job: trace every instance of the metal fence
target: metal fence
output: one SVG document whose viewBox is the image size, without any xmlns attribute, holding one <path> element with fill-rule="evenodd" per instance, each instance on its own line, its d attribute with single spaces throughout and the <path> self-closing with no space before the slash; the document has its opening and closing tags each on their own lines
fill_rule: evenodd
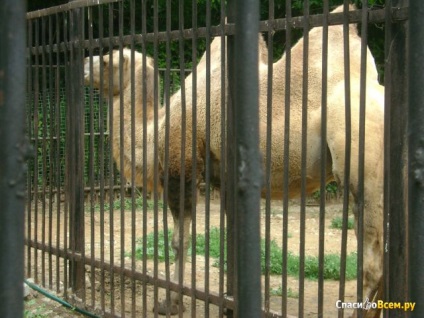
<svg viewBox="0 0 424 318">
<path fill-rule="evenodd" d="M 404 1 L 387 1 L 385 8 L 359 10 L 345 3 L 335 9 L 323 0 L 323 12 L 312 13 L 309 1 L 303 1 L 302 16 L 292 16 L 292 0 L 283 5 L 269 1 L 268 16 L 259 22 L 258 4 L 253 1 L 197 2 L 96 0 L 80 1 L 27 14 L 27 133 L 35 152 L 29 163 L 25 224 L 25 276 L 77 306 L 104 317 L 145 317 L 176 314 L 185 317 L 280 317 L 299 316 L 342 317 L 353 313 L 352 302 L 375 304 L 379 301 L 416 302 L 415 315 L 422 313 L 422 290 L 408 291 L 410 273 L 405 262 L 415 256 L 408 253 L 407 226 L 408 183 L 407 114 L 407 34 L 408 8 Z M 373 56 L 368 47 L 368 27 L 373 24 L 385 25 L 384 89 L 380 82 Z M 334 179 L 343 195 L 343 203 L 329 204 L 321 194 L 318 206 L 308 205 L 307 196 L 317 190 L 325 194 L 326 184 Z M 370 317 L 379 316 L 380 307 L 357 311 L 358 316 Z M 176 91 L 171 85 L 173 69 L 191 69 L 190 75 L 180 70 Z M 403 316 L 410 312 L 386 309 L 384 316 Z M 206 9 L 206 21 L 198 21 L 198 11 Z M 219 189 L 219 200 L 211 200 L 213 188 Z M 286 18 L 275 18 L 277 10 L 284 10 Z M 196 189 L 200 183 L 206 184 L 202 196 Z"/>
</svg>

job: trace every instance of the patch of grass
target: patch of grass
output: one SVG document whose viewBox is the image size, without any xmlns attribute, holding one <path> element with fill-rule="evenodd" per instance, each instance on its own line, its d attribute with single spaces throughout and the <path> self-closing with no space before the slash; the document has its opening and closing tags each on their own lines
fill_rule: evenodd
<svg viewBox="0 0 424 318">
<path fill-rule="evenodd" d="M 131 210 L 132 208 L 132 199 L 130 198 L 124 198 L 123 202 L 122 203 L 121 199 L 114 200 L 112 206 L 113 210 L 119 210 L 123 206 L 124 210 Z M 136 209 L 143 209 L 143 206 L 144 202 L 142 196 L 137 196 L 134 203 Z M 147 209 L 149 210 L 153 210 L 154 208 L 154 200 L 146 200 L 145 203 L 147 205 Z M 109 210 L 111 206 L 109 202 L 105 202 L 104 204 L 104 208 L 105 210 Z M 163 208 L 163 203 L 160 199 L 157 204 L 158 204 L 158 208 Z M 100 204 L 96 204 L 95 207 L 96 210 L 100 210 Z"/>
<path fill-rule="evenodd" d="M 165 234 L 163 231 L 159 231 L 156 238 L 153 232 L 146 236 L 146 255 L 147 259 L 153 259 L 155 256 L 155 243 L 157 239 L 158 252 L 157 252 L 159 261 L 165 261 Z M 220 232 L 219 228 L 212 227 L 209 233 L 209 253 L 210 257 L 215 258 L 219 258 L 220 254 Z M 196 255 L 205 255 L 206 243 L 207 243 L 205 234 L 197 234 L 196 239 Z M 143 256 L 143 238 L 139 238 L 136 242 L 136 259 L 141 260 Z M 168 233 L 169 253 L 169 257 L 172 258 L 175 256 L 172 248 L 171 243 L 173 231 L 169 229 Z M 189 247 L 188 255 L 192 255 L 192 246 Z M 226 254 L 226 248 L 224 245 L 224 254 Z"/>
<path fill-rule="evenodd" d="M 165 251 L 164 234 L 161 230 L 157 235 L 157 243 L 158 249 L 155 251 L 155 245 L 156 239 L 154 233 L 151 233 L 146 236 L 146 258 L 153 259 L 156 252 L 160 261 L 165 261 Z M 282 250 L 273 239 L 270 243 L 270 260 L 268 266 L 269 274 L 280 275 L 284 272 L 282 266 L 283 254 Z M 340 280 L 340 256 L 336 254 L 328 254 L 324 256 L 324 279 Z M 211 258 L 219 258 L 220 254 L 220 229 L 215 227 L 209 231 L 209 252 Z M 305 256 L 305 277 L 311 279 L 317 279 L 319 274 L 319 260 L 317 256 Z M 290 252 L 287 253 L 287 274 L 295 277 L 299 275 L 299 256 L 293 254 Z M 356 278 L 357 259 L 356 253 L 352 253 L 347 256 L 346 265 L 346 279 L 352 279 Z M 206 239 L 205 234 L 197 234 L 196 245 L 196 255 L 205 255 Z M 261 239 L 261 263 L 262 273 L 266 271 L 265 254 L 265 240 Z M 143 238 L 137 239 L 136 255 L 136 259 L 143 259 Z M 174 255 L 172 248 L 169 245 L 169 257 L 172 259 Z M 171 243 L 172 231 L 168 231 L 168 242 Z M 214 262 L 214 266 L 218 266 L 218 262 Z M 191 247 L 188 254 L 191 255 Z"/>
<path fill-rule="evenodd" d="M 282 296 L 283 293 L 282 288 L 281 286 L 276 289 L 271 289 L 270 291 L 270 295 L 273 296 Z M 294 291 L 289 287 L 287 291 L 287 297 L 290 298 L 295 298 L 295 299 L 299 298 L 299 293 Z"/>
<path fill-rule="evenodd" d="M 337 229 L 342 229 L 343 227 L 343 217 L 341 216 L 335 216 L 331 221 L 331 223 L 330 228 Z M 354 227 L 354 219 L 351 217 L 348 218 L 347 228 L 349 229 L 353 229 Z"/>
<path fill-rule="evenodd" d="M 35 309 L 25 309 L 23 315 L 24 318 L 41 318 L 46 317 L 48 316 L 42 313 L 45 311 L 45 305 L 42 305 L 42 306 L 34 308 Z M 36 305 L 35 300 L 31 300 L 27 302 L 26 305 L 27 306 L 31 307 Z"/>
</svg>

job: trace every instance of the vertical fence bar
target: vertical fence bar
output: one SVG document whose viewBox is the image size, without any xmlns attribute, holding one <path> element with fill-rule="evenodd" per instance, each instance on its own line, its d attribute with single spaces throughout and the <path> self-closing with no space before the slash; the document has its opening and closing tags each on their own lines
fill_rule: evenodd
<svg viewBox="0 0 424 318">
<path fill-rule="evenodd" d="M 407 301 L 407 295 L 407 266 L 405 262 L 407 258 L 406 225 L 407 208 L 406 201 L 406 190 L 407 180 L 406 171 L 407 137 L 406 133 L 407 117 L 407 86 L 406 67 L 407 63 L 406 44 L 407 38 L 405 21 L 394 23 L 391 17 L 391 8 L 405 6 L 408 1 L 402 0 L 388 1 L 386 15 L 385 90 L 385 166 L 384 170 L 385 186 L 384 212 L 385 216 L 385 266 L 384 270 L 385 290 L 385 300 L 392 301 Z M 406 314 L 399 311 L 391 311 L 389 316 L 404 317 Z"/>
<path fill-rule="evenodd" d="M 343 203 L 342 220 L 341 249 L 340 274 L 339 299 L 343 302 L 345 297 L 346 275 L 346 267 L 348 219 L 349 205 L 349 193 L 351 161 L 351 106 L 351 96 L 350 65 L 350 55 L 349 26 L 349 22 L 347 18 L 347 14 L 349 10 L 349 5 L 348 0 L 345 0 L 343 11 L 345 15 L 343 26 L 343 37 L 344 57 L 345 105 L 345 147 L 344 178 L 342 187 L 343 189 Z M 338 315 L 339 318 L 344 318 L 344 310 L 339 310 Z"/>
<path fill-rule="evenodd" d="M 68 201 L 70 217 L 69 230 L 70 248 L 73 255 L 80 254 L 84 255 L 84 246 L 85 242 L 84 235 L 84 185 L 83 181 L 84 167 L 84 123 L 83 118 L 84 110 L 82 73 L 83 67 L 83 56 L 80 44 L 83 34 L 81 21 L 83 17 L 82 9 L 75 9 L 70 12 L 70 45 L 68 83 L 68 95 L 67 130 L 69 141 L 67 145 L 67 172 L 69 191 Z M 83 291 L 85 285 L 84 272 L 84 265 L 83 261 L 79 261 L 71 260 L 70 267 L 70 282 L 74 292 L 79 291 Z"/>
<path fill-rule="evenodd" d="M 423 87 L 424 83 L 424 68 L 422 62 L 424 55 L 424 28 L 422 19 L 424 12 L 424 1 L 410 1 L 409 19 L 409 41 L 410 45 L 409 50 L 409 120 L 408 124 L 409 126 L 409 165 L 408 169 L 409 183 L 408 193 L 409 209 L 409 234 L 409 259 L 408 263 L 409 287 L 409 294 L 408 301 L 416 302 L 416 307 L 409 317 L 424 317 L 424 305 L 422 301 L 424 297 L 424 198 L 424 95 Z"/>
<path fill-rule="evenodd" d="M 321 151 L 320 158 L 321 156 L 320 177 L 320 194 L 319 233 L 319 250 L 318 291 L 318 317 L 324 317 L 324 266 L 325 242 L 324 238 L 325 234 L 325 210 L 326 204 L 325 200 L 326 182 L 326 173 L 327 149 L 326 141 L 327 139 L 327 105 L 328 83 L 328 49 L 329 45 L 328 41 L 329 35 L 328 25 L 329 5 L 329 0 L 323 2 L 323 11 L 322 52 L 322 84 L 321 107 Z"/>
<path fill-rule="evenodd" d="M 303 59 L 302 100 L 302 130 L 301 155 L 302 153 L 301 162 L 301 171 L 302 169 L 301 178 L 300 220 L 299 229 L 300 233 L 299 252 L 299 291 L 298 314 L 300 318 L 304 318 L 305 288 L 305 258 L 306 232 L 305 234 L 306 226 L 306 194 L 307 180 L 306 176 L 307 166 L 307 138 L 308 116 L 308 105 L 309 83 L 308 73 L 309 65 L 309 22 L 310 4 L 308 0 L 304 1 L 304 6 L 303 43 Z"/>
<path fill-rule="evenodd" d="M 236 200 L 235 189 L 235 179 L 234 175 L 236 170 L 235 166 L 236 154 L 234 145 L 235 143 L 235 132 L 234 125 L 235 121 L 234 106 L 234 64 L 235 52 L 234 35 L 227 36 L 227 59 L 228 81 L 228 88 L 229 92 L 227 98 L 227 108 L 226 112 L 227 120 L 226 129 L 227 133 L 226 138 L 226 156 L 227 170 L 226 181 L 225 204 L 227 215 L 227 295 L 230 297 L 235 297 L 234 293 L 235 279 L 235 265 L 236 261 L 234 256 L 235 246 L 235 229 L 234 220 Z M 235 6 L 235 0 L 228 1 L 227 8 L 227 23 L 234 23 L 235 15 L 236 11 Z M 237 316 L 237 312 L 227 309 L 227 317 L 230 318 Z M 234 300 L 237 301 L 236 297 Z"/>
<path fill-rule="evenodd" d="M 273 60 L 274 56 L 273 47 L 274 25 L 275 6 L 274 1 L 269 1 L 268 24 L 267 43 L 268 41 L 268 59 L 267 61 L 268 65 L 267 88 L 267 117 L 266 144 L 265 177 L 265 192 L 266 190 L 265 203 L 265 259 L 264 304 L 265 314 L 269 314 L 271 300 L 270 299 L 270 292 L 271 256 L 271 251 L 270 247 L 271 243 L 271 156 L 272 134 L 273 123 L 272 116 L 272 104 L 273 100 L 272 95 L 273 89 L 272 80 L 274 75 L 273 70 Z"/>
<path fill-rule="evenodd" d="M 25 1 L 6 0 L 2 2 L 2 9 L 0 13 L 0 42 L 2 46 L 0 54 L 0 201 L 2 206 L 0 216 L 0 251 L 2 256 L 0 260 L 0 302 L 5 305 L 0 306 L 0 317 L 22 317 L 23 311 L 23 261 L 24 215 L 25 159 L 28 150 L 26 141 L 24 141 L 25 106 L 25 78 L 26 74 L 25 51 L 26 32 L 25 21 Z"/>
<path fill-rule="evenodd" d="M 235 219 L 236 223 L 236 251 L 237 263 L 236 267 L 237 311 L 239 317 L 261 317 L 261 287 L 260 248 L 260 193 L 262 186 L 262 169 L 259 148 L 259 91 L 258 68 L 250 66 L 258 64 L 259 1 L 252 0 L 246 1 L 240 0 L 236 2 L 235 29 L 235 60 L 230 60 L 229 63 L 234 62 L 234 91 L 235 111 L 236 143 L 237 158 L 236 163 L 236 191 L 237 198 Z"/>
<path fill-rule="evenodd" d="M 220 123 L 221 139 L 220 143 L 221 151 L 221 158 L 223 159 L 220 163 L 220 207 L 220 248 L 219 271 L 219 295 L 221 300 L 219 306 L 219 317 L 224 316 L 224 305 L 223 307 L 225 285 L 224 282 L 224 265 L 226 257 L 225 252 L 225 217 L 226 219 L 225 210 L 225 199 L 226 188 L 227 164 L 226 160 L 227 156 L 226 141 L 226 120 L 227 116 L 226 111 L 226 105 L 227 91 L 226 87 L 227 71 L 226 51 L 225 23 L 225 8 L 226 10 L 225 2 L 221 1 L 220 14 L 221 52 L 221 66 L 220 64 L 221 72 L 221 96 L 220 100 L 221 104 L 221 125 Z M 227 223 L 227 230 L 229 230 L 229 226 Z"/>
<path fill-rule="evenodd" d="M 289 179 L 290 155 L 290 133 L 291 111 L 291 101 L 290 97 L 291 93 L 291 84 L 292 80 L 291 75 L 292 57 L 291 52 L 292 40 L 292 28 L 290 24 L 292 17 L 292 1 L 286 1 L 285 5 L 286 15 L 285 46 L 286 46 L 285 55 L 283 58 L 285 58 L 286 67 L 284 73 L 285 83 L 284 110 L 284 134 L 283 151 L 284 155 L 283 164 L 283 212 L 282 243 L 282 276 L 281 283 L 282 289 L 281 310 L 283 318 L 287 316 L 288 288 L 288 281 L 287 277 L 288 269 L 288 220 L 289 198 Z"/>
<path fill-rule="evenodd" d="M 34 109 L 33 105 L 34 101 L 34 94 L 32 89 L 33 63 L 32 59 L 32 55 L 29 51 L 27 58 L 27 105 L 27 130 L 28 128 L 27 136 L 30 141 L 34 137 L 33 128 L 33 115 Z M 31 158 L 28 162 L 28 166 L 30 167 L 29 172 L 27 175 L 27 190 L 29 194 L 28 202 L 26 210 L 27 211 L 26 220 L 27 224 L 26 229 L 26 237 L 31 240 L 32 236 L 32 223 L 33 209 L 32 204 L 34 195 L 35 197 L 34 186 L 32 176 L 35 165 L 34 158 Z M 32 277 L 33 272 L 32 263 L 32 251 L 31 246 L 27 245 L 25 257 L 26 257 L 27 268 L 25 274 L 27 278 Z M 32 26 L 33 24 L 31 20 L 27 21 L 27 47 L 32 47 L 33 40 L 32 31 L 33 30 Z"/>
</svg>

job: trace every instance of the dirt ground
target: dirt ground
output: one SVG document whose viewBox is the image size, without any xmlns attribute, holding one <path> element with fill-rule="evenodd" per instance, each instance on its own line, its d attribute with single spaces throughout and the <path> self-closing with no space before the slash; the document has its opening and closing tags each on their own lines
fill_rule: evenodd
<svg viewBox="0 0 424 318">
<path fill-rule="evenodd" d="M 138 238 L 157 229 L 163 229 L 163 216 L 160 212 L 156 217 L 153 211 L 148 211 L 147 215 L 143 215 L 142 209 L 133 213 L 128 210 L 114 210 L 113 213 L 105 212 L 103 218 L 97 208 L 92 210 L 86 205 L 85 254 L 99 259 L 103 257 L 106 262 L 132 269 L 132 259 L 130 254 L 133 238 Z M 79 296 L 89 308 L 96 308 L 96 313 L 102 314 L 102 307 L 109 311 L 112 304 L 117 315 L 123 311 L 128 315 L 135 309 L 136 317 L 154 317 L 152 310 L 155 301 L 165 298 L 165 291 L 154 285 L 144 285 L 139 282 L 132 285 L 131 281 L 117 274 L 112 277 L 108 273 L 86 266 L 87 277 L 85 293 Z M 47 206 L 44 213 L 40 204 L 36 214 L 33 206 L 31 234 L 38 234 L 38 240 L 48 242 L 51 235 L 55 246 L 58 239 L 63 248 L 65 235 L 63 222 L 65 214 L 63 206 L 60 213 L 53 212 L 50 219 Z M 197 255 L 195 267 L 191 266 L 194 259 L 189 256 L 184 281 L 189 286 L 193 276 L 197 288 L 203 290 L 206 284 L 212 293 L 219 294 L 220 281 L 225 281 L 225 275 L 220 275 L 219 267 L 213 266 L 216 260 L 211 260 L 207 263 L 204 256 Z M 74 317 L 80 315 L 40 295 L 25 302 L 28 317 Z M 47 261 L 47 254 L 43 256 L 40 252 L 31 252 L 31 263 L 38 268 L 31 273 L 42 286 L 43 278 L 41 274 L 44 269 L 47 273 L 44 279 L 46 286 L 50 278 L 54 287 L 58 279 L 62 287 L 64 279 L 64 266 L 56 266 L 55 256 L 52 261 Z M 334 253 L 339 255 L 341 246 L 341 230 L 330 228 L 331 220 L 336 216 L 341 216 L 342 207 L 340 203 L 328 203 L 326 207 L 324 244 L 325 254 Z M 315 205 L 308 205 L 306 211 L 305 252 L 307 256 L 318 256 L 319 236 L 319 207 Z M 219 198 L 210 202 L 209 214 L 203 201 L 198 202 L 196 214 L 196 233 L 205 233 L 205 226 L 220 227 L 220 213 Z M 300 207 L 296 201 L 290 203 L 288 218 L 288 251 L 298 255 L 300 238 Z M 220 308 L 212 304 L 206 309 L 203 301 L 196 300 L 193 304 L 190 297 L 184 295 L 185 312 L 183 317 L 219 317 Z M 337 317 L 335 303 L 339 298 L 339 281 L 324 280 L 324 317 Z M 305 279 L 304 317 L 316 317 L 318 310 L 318 281 Z M 270 237 L 282 246 L 283 223 L 281 202 L 272 202 Z M 287 302 L 287 313 L 292 316 L 298 316 L 298 278 L 289 276 L 287 280 L 289 295 Z M 156 264 L 149 259 L 144 270 L 147 274 L 164 276 L 166 271 L 165 262 Z M 346 281 L 345 299 L 354 301 L 356 293 L 356 280 Z M 353 230 L 348 230 L 347 254 L 356 251 L 356 238 Z M 282 276 L 271 275 L 269 280 L 270 290 L 276 290 L 282 287 Z M 281 296 L 270 296 L 270 308 L 275 312 L 281 312 Z M 263 206 L 261 217 L 261 236 L 265 237 L 265 214 Z M 133 265 L 135 270 L 143 272 L 143 261 L 138 261 Z M 172 229 L 172 218 L 169 213 L 167 221 Z M 196 314 L 192 314 L 191 308 L 195 308 Z M 63 289 L 58 292 L 60 297 L 63 293 Z M 170 266 L 171 274 L 174 266 Z M 52 231 L 48 229 L 51 224 Z"/>
</svg>

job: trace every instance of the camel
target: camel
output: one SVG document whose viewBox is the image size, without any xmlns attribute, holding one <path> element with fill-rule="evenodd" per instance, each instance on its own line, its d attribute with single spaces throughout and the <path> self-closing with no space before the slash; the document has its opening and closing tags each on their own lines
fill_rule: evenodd
<svg viewBox="0 0 424 318">
<path fill-rule="evenodd" d="M 169 195 L 168 202 L 175 220 L 172 244 L 176 254 L 174 280 L 178 281 L 179 272 L 184 270 L 189 242 L 189 232 L 191 220 L 191 195 L 192 147 L 197 147 L 197 176 L 201 176 L 204 171 L 206 133 L 204 124 L 206 120 L 205 105 L 206 59 L 204 55 L 197 66 L 197 140 L 192 140 L 192 81 L 190 76 L 185 80 L 186 112 L 185 158 L 181 159 L 182 117 L 181 91 L 176 93 L 171 101 L 169 144 L 174 146 L 169 149 Z M 366 120 L 364 190 L 364 296 L 375 295 L 382 277 L 383 255 L 383 146 L 384 90 L 377 80 L 378 76 L 373 57 L 368 48 L 367 55 Z M 326 163 L 327 173 L 325 177 L 328 182 L 335 180 L 342 187 L 345 169 L 345 119 L 343 26 L 329 26 L 328 55 L 328 79 L 327 108 L 328 114 L 326 143 L 329 151 Z M 322 64 L 322 28 L 314 28 L 309 33 L 308 105 L 307 156 L 306 172 L 307 180 L 307 192 L 311 193 L 319 188 L 320 183 Z M 301 181 L 301 135 L 303 56 L 303 39 L 291 49 L 290 143 L 289 162 L 289 198 L 299 196 Z M 284 178 L 284 129 L 285 73 L 286 55 L 273 64 L 273 74 L 272 111 L 273 117 L 271 155 L 271 198 L 281 199 Z M 352 25 L 349 27 L 352 130 L 350 189 L 353 199 L 353 210 L 357 220 L 358 202 L 359 105 L 360 91 L 360 64 L 361 40 L 357 33 L 356 26 Z M 211 178 L 214 187 L 219 187 L 221 151 L 220 147 L 221 133 L 221 38 L 216 38 L 211 44 L 211 84 L 210 101 L 211 108 L 210 129 L 210 138 Z M 259 112 L 260 124 L 260 149 L 266 161 L 267 89 L 268 65 L 260 59 L 259 66 L 260 88 Z M 171 296 L 171 307 L 167 309 L 165 301 L 158 310 L 164 315 L 168 309 L 173 315 L 178 312 L 178 295 L 174 292 Z M 160 158 L 163 158 L 166 123 L 164 119 L 160 124 L 159 143 Z M 185 184 L 184 211 L 180 211 L 180 181 L 183 177 Z M 183 225 L 183 247 L 181 251 L 179 241 L 180 214 L 184 216 Z M 180 174 L 181 160 L 184 160 L 185 176 Z M 332 12 L 342 12 L 343 8 L 339 7 Z M 180 268 L 179 258 L 182 258 L 183 268 Z"/>
<path fill-rule="evenodd" d="M 108 98 L 110 90 L 113 97 L 112 110 L 113 114 L 112 127 L 112 155 L 118 169 L 121 170 L 121 150 L 123 159 L 121 172 L 127 181 L 132 181 L 132 166 L 131 113 L 132 102 L 131 97 L 132 92 L 134 93 L 135 113 L 135 140 L 134 144 L 135 152 L 135 185 L 143 187 L 143 166 L 145 166 L 147 183 L 146 188 L 151 192 L 154 182 L 154 146 L 153 139 L 154 125 L 153 121 L 155 102 L 154 83 L 155 79 L 154 62 L 151 57 L 145 56 L 147 66 L 143 67 L 143 54 L 134 51 L 134 61 L 132 61 L 131 49 L 125 48 L 122 51 L 122 87 L 120 81 L 120 54 L 119 50 L 113 50 L 111 55 L 107 54 L 103 56 L 93 56 L 90 63 L 90 57 L 86 57 L 84 61 L 84 79 L 85 85 L 91 85 L 95 88 L 103 90 L 104 96 Z M 148 165 L 143 165 L 143 124 L 144 116 L 147 123 L 146 132 L 147 146 L 146 153 Z M 121 144 L 121 102 L 123 107 L 123 144 Z M 131 84 L 131 67 L 135 67 L 135 81 L 133 90 Z M 158 118 L 164 117 L 164 108 L 158 108 Z M 100 65 L 102 61 L 103 67 L 103 76 L 101 77 Z M 112 83 L 109 83 L 109 75 L 112 70 Z M 145 104 L 147 113 L 142 112 Z M 158 94 L 156 104 L 160 101 Z M 146 75 L 143 81 L 143 74 Z"/>
<path fill-rule="evenodd" d="M 158 145 L 160 173 L 164 175 L 165 131 L 169 127 L 168 202 L 174 221 L 172 244 L 175 254 L 175 267 L 173 280 L 177 282 L 184 271 L 189 244 L 192 204 L 192 170 L 193 164 L 192 147 L 196 147 L 196 177 L 200 179 L 205 170 L 206 143 L 206 53 L 197 64 L 197 126 L 193 128 L 192 107 L 193 78 L 190 74 L 185 81 L 185 124 L 186 128 L 184 153 L 181 148 L 183 120 L 181 90 L 172 95 L 169 115 L 164 113 L 163 108 L 159 109 Z M 320 187 L 320 167 L 322 163 L 327 167 L 325 178 L 328 182 L 334 180 L 342 187 L 345 174 L 345 115 L 343 25 L 330 26 L 328 35 L 327 136 L 325 141 L 328 151 L 327 162 L 321 163 L 321 140 L 322 48 L 322 27 L 310 29 L 309 38 L 307 155 L 306 173 L 308 194 Z M 384 90 L 377 81 L 377 72 L 373 57 L 367 49 L 365 137 L 364 206 L 364 230 L 363 235 L 364 247 L 364 295 L 372 299 L 381 285 L 383 258 L 383 121 Z M 290 154 L 284 153 L 285 80 L 286 54 L 273 64 L 272 121 L 271 170 L 271 198 L 282 199 L 283 179 L 288 178 L 290 199 L 300 194 L 301 167 L 303 48 L 303 38 L 291 48 L 290 117 Z M 359 112 L 360 86 L 360 62 L 361 40 L 357 33 L 356 27 L 352 24 L 349 28 L 351 99 L 351 169 L 349 190 L 353 199 L 353 210 L 357 222 L 359 209 L 358 194 Z M 219 188 L 220 184 L 221 136 L 221 92 L 228 89 L 221 87 L 221 38 L 217 37 L 211 42 L 210 93 L 210 167 L 212 186 Z M 266 163 L 267 89 L 268 69 L 265 44 L 260 36 L 259 47 L 260 57 L 259 62 L 260 94 L 259 103 L 260 133 L 260 148 Z M 172 292 L 170 302 L 164 301 L 155 310 L 161 314 L 176 314 L 184 309 L 177 293 Z M 119 134 L 114 134 L 114 158 L 119 164 L 119 150 L 124 152 L 124 175 L 127 175 L 126 164 L 131 164 L 131 157 L 127 156 L 130 139 L 124 135 L 124 146 L 119 148 Z M 120 98 L 124 98 L 124 108 L 128 107 L 126 96 L 130 96 L 130 89 L 125 85 L 122 93 L 115 95 L 113 104 L 114 120 L 114 131 L 119 131 L 119 118 L 115 120 L 119 113 Z M 147 160 L 144 164 L 150 181 L 153 159 L 151 148 L 153 123 L 149 115 L 147 143 Z M 142 133 L 135 139 L 137 182 L 142 181 Z M 92 71 L 86 59 L 86 83 L 89 84 L 89 74 L 93 71 L 94 78 L 101 60 L 95 56 Z M 289 174 L 284 176 L 283 161 L 289 155 Z M 184 182 L 184 202 L 180 205 L 180 179 Z M 140 96 L 136 89 L 137 116 L 141 115 Z M 105 76 L 108 68 L 108 55 L 103 58 L 105 66 Z M 192 141 L 192 129 L 196 129 L 197 139 Z M 114 78 L 118 62 L 113 60 Z M 184 163 L 185 173 L 181 173 L 181 159 Z M 128 57 L 124 54 L 124 65 L 128 65 Z M 140 118 L 136 119 L 137 132 L 140 123 Z M 332 12 L 342 12 L 343 8 L 339 7 Z M 150 84 L 149 71 L 145 83 Z M 114 93 L 118 82 L 114 79 Z M 130 122 L 127 114 L 123 122 Z M 180 225 L 184 235 L 180 239 Z M 152 92 L 146 97 L 153 98 Z M 105 81 L 103 88 L 108 87 Z M 185 211 L 179 210 L 182 205 Z M 99 81 L 93 81 L 95 86 Z"/>
</svg>

